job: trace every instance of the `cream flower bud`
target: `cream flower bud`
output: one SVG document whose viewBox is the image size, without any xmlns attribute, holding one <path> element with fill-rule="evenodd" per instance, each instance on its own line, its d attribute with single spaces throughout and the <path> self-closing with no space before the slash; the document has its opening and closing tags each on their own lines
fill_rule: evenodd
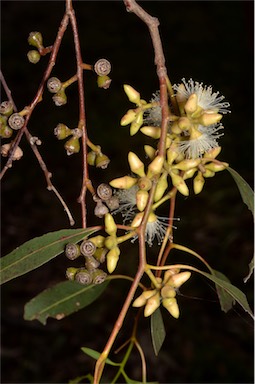
<svg viewBox="0 0 255 384">
<path fill-rule="evenodd" d="M 189 170 L 184 172 L 183 177 L 184 180 L 191 178 L 192 178 L 197 170 L 197 168 L 191 168 L 193 169 L 189 169 Z"/>
<path fill-rule="evenodd" d="M 117 231 L 117 227 L 113 218 L 111 214 L 107 212 L 104 218 L 105 224 L 105 230 L 109 235 L 114 236 L 115 236 Z"/>
<path fill-rule="evenodd" d="M 176 295 L 176 290 L 170 286 L 169 285 L 165 285 L 161 290 L 161 296 L 163 299 L 166 298 L 174 298 Z"/>
<path fill-rule="evenodd" d="M 229 166 L 229 164 L 224 162 L 223 164 L 223 162 L 220 164 L 215 163 L 211 162 L 213 163 L 206 164 L 205 168 L 210 170 L 211 171 L 216 172 L 221 171 L 225 169 Z"/>
<path fill-rule="evenodd" d="M 214 159 L 218 156 L 221 151 L 222 148 L 219 146 L 217 147 L 216 147 L 212 149 L 204 154 L 204 158 L 207 158 Z"/>
<path fill-rule="evenodd" d="M 171 167 L 174 169 L 177 169 L 186 171 L 193 168 L 197 167 L 198 165 L 201 161 L 201 159 L 186 159 L 177 164 Z"/>
<path fill-rule="evenodd" d="M 127 112 L 122 118 L 120 122 L 121 126 L 125 126 L 129 124 L 135 120 L 137 115 L 137 113 L 133 110 L 128 110 Z"/>
<path fill-rule="evenodd" d="M 145 213 L 141 212 L 137 214 L 136 215 L 131 224 L 131 226 L 135 228 L 139 227 L 142 221 L 143 215 Z"/>
<path fill-rule="evenodd" d="M 181 272 L 170 277 L 167 284 L 175 288 L 178 288 L 183 284 L 190 278 L 191 274 L 191 272 L 189 271 L 184 271 L 186 272 Z"/>
<path fill-rule="evenodd" d="M 178 319 L 180 314 L 179 309 L 177 302 L 175 298 L 164 298 L 162 301 L 162 303 L 163 305 L 174 318 Z"/>
<path fill-rule="evenodd" d="M 181 133 L 182 131 L 178 124 L 177 120 L 176 122 L 174 122 L 171 126 L 171 133 L 177 134 L 177 135 Z"/>
<path fill-rule="evenodd" d="M 218 123 L 222 118 L 223 116 L 221 114 L 213 113 L 203 113 L 201 117 L 199 119 L 199 123 L 203 125 L 204 126 L 210 126 L 210 125 Z"/>
<path fill-rule="evenodd" d="M 185 182 L 181 176 L 177 175 L 172 172 L 171 171 L 170 177 L 171 175 L 173 185 L 177 188 L 179 192 L 185 196 L 187 196 L 189 195 L 189 191 L 187 186 Z"/>
<path fill-rule="evenodd" d="M 154 197 L 154 201 L 156 202 L 160 200 L 164 194 L 168 186 L 167 177 L 168 176 L 166 172 L 164 172 L 160 177 L 157 184 Z"/>
<path fill-rule="evenodd" d="M 144 145 L 144 149 L 146 154 L 151 160 L 155 158 L 155 154 L 156 150 L 152 147 L 148 145 Z"/>
<path fill-rule="evenodd" d="M 138 113 L 136 119 L 131 123 L 130 130 L 130 135 L 132 136 L 136 134 L 139 130 L 143 123 L 143 111 L 142 111 Z"/>
<path fill-rule="evenodd" d="M 117 265 L 119 258 L 120 253 L 120 249 L 117 247 L 115 247 L 108 252 L 106 256 L 107 265 L 107 269 L 109 273 L 112 273 L 115 269 Z"/>
<path fill-rule="evenodd" d="M 157 293 L 148 299 L 144 310 L 144 316 L 147 317 L 151 315 L 160 305 L 160 296 L 158 292 Z"/>
<path fill-rule="evenodd" d="M 168 165 L 171 165 L 177 157 L 178 157 L 179 153 L 178 147 L 176 143 L 172 143 L 170 147 L 168 148 L 167 153 L 167 161 Z"/>
<path fill-rule="evenodd" d="M 140 307 L 146 304 L 147 300 L 151 297 L 157 293 L 156 289 L 152 290 L 149 290 L 145 291 L 133 302 L 132 306 L 135 307 Z"/>
<path fill-rule="evenodd" d="M 97 248 L 100 248 L 104 246 L 105 238 L 105 237 L 101 235 L 98 235 L 89 239 L 91 241 L 95 244 Z"/>
<path fill-rule="evenodd" d="M 141 177 L 138 181 L 138 186 L 141 190 L 148 191 L 151 189 L 152 185 L 152 183 L 150 179 L 145 176 L 146 177 Z"/>
<path fill-rule="evenodd" d="M 116 247 L 117 247 L 117 240 L 116 236 L 109 236 L 107 237 L 106 238 L 104 244 L 106 248 L 110 250 Z"/>
<path fill-rule="evenodd" d="M 132 87 L 129 85 L 125 84 L 123 85 L 124 89 L 124 90 L 130 102 L 137 104 L 140 102 L 140 93 L 137 91 Z"/>
<path fill-rule="evenodd" d="M 173 268 L 168 270 L 167 270 L 164 275 L 163 284 L 168 284 L 168 282 L 171 276 L 172 277 L 174 275 L 179 273 L 180 271 L 180 269 L 178 268 Z"/>
<path fill-rule="evenodd" d="M 194 178 L 193 183 L 193 187 L 195 194 L 199 194 L 202 190 L 205 182 L 204 178 L 201 172 L 198 172 L 197 176 Z"/>
<path fill-rule="evenodd" d="M 150 178 L 157 174 L 160 174 L 161 171 L 164 163 L 164 158 L 165 157 L 157 155 L 154 160 L 149 164 L 148 168 L 148 172 L 147 176 Z"/>
<path fill-rule="evenodd" d="M 214 177 L 215 174 L 216 173 L 208 169 L 205 169 L 207 170 L 203 173 L 203 177 L 207 178 Z"/>
<path fill-rule="evenodd" d="M 129 152 L 128 155 L 128 160 L 130 167 L 131 171 L 141 177 L 144 177 L 145 175 L 144 169 L 144 165 L 143 163 L 135 153 L 131 152 Z"/>
<path fill-rule="evenodd" d="M 136 203 L 137 207 L 141 212 L 144 211 L 145 208 L 148 200 L 149 194 L 147 191 L 142 190 L 138 190 L 136 194 Z"/>
<path fill-rule="evenodd" d="M 197 105 L 198 99 L 198 98 L 196 94 L 191 94 L 188 99 L 186 103 L 185 104 L 184 108 L 187 114 L 191 114 L 195 112 L 197 108 L 198 104 Z"/>
<path fill-rule="evenodd" d="M 125 177 L 117 178 L 113 180 L 109 183 L 112 187 L 120 189 L 128 189 L 135 185 L 137 183 L 137 179 L 129 176 L 123 176 Z"/>
<path fill-rule="evenodd" d="M 151 137 L 155 139 L 159 139 L 161 134 L 161 128 L 159 127 L 149 126 L 145 126 L 141 128 L 141 132 L 147 136 Z"/>
<path fill-rule="evenodd" d="M 191 121 L 186 117 L 181 117 L 180 119 L 179 117 L 178 124 L 179 128 L 182 130 L 188 130 L 191 125 Z"/>
</svg>

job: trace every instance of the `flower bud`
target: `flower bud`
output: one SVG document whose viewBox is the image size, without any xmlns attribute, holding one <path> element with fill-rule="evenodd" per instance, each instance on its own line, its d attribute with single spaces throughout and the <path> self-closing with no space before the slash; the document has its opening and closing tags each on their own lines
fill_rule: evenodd
<svg viewBox="0 0 255 384">
<path fill-rule="evenodd" d="M 176 98 L 178 103 L 183 103 L 186 99 L 186 95 L 185 97 L 186 91 L 185 87 L 183 83 L 182 83 L 178 86 L 178 90 L 176 94 Z"/>
<path fill-rule="evenodd" d="M 157 291 L 156 292 L 156 289 L 152 290 L 148 290 L 143 292 L 140 296 L 136 298 L 132 305 L 134 307 L 140 307 L 144 305 L 146 305 L 145 304 L 149 298 L 155 295 Z"/>
<path fill-rule="evenodd" d="M 152 177 L 155 175 L 160 174 L 164 163 L 164 158 L 165 157 L 157 155 L 154 160 L 149 164 L 148 168 L 148 172 L 147 177 L 151 178 Z"/>
<path fill-rule="evenodd" d="M 140 93 L 138 92 L 132 87 L 129 85 L 125 84 L 123 85 L 124 89 L 124 90 L 130 102 L 137 104 L 140 102 Z"/>
<path fill-rule="evenodd" d="M 92 278 L 91 274 L 88 270 L 84 269 L 79 269 L 75 276 L 75 280 L 81 284 L 86 285 L 88 285 L 92 283 Z"/>
<path fill-rule="evenodd" d="M 99 261 L 99 263 L 104 263 L 105 261 L 106 255 L 109 250 L 106 248 L 97 248 L 95 254 L 93 255 L 95 259 Z"/>
<path fill-rule="evenodd" d="M 135 153 L 131 152 L 129 152 L 128 155 L 128 160 L 130 167 L 131 171 L 141 177 L 144 177 L 145 175 L 144 169 L 144 165 L 143 163 Z"/>
<path fill-rule="evenodd" d="M 180 117 L 177 123 L 178 123 L 179 128 L 182 130 L 188 130 L 191 125 L 191 121 L 186 117 Z"/>
<path fill-rule="evenodd" d="M 85 239 L 80 245 L 80 252 L 85 256 L 91 256 L 95 253 L 96 249 L 96 245 L 90 240 Z"/>
<path fill-rule="evenodd" d="M 108 184 L 102 183 L 97 188 L 97 194 L 101 200 L 106 201 L 112 196 L 112 189 Z"/>
<path fill-rule="evenodd" d="M 181 133 L 182 131 L 180 127 L 178 125 L 178 121 L 175 121 L 171 126 L 171 133 L 173 133 L 177 135 Z"/>
<path fill-rule="evenodd" d="M 66 272 L 66 276 L 68 280 L 73 281 L 75 278 L 75 276 L 77 272 L 79 269 L 74 267 L 70 267 L 68 268 L 67 268 Z"/>
<path fill-rule="evenodd" d="M 177 169 L 187 171 L 190 169 L 195 168 L 200 164 L 201 160 L 202 159 L 186 159 L 179 162 L 179 163 L 172 166 L 172 169 Z"/>
<path fill-rule="evenodd" d="M 0 137 L 5 138 L 10 138 L 12 136 L 13 132 L 13 130 L 9 127 L 6 125 L 2 125 L 0 129 Z"/>
<path fill-rule="evenodd" d="M 97 80 L 97 84 L 99 88 L 106 89 L 108 89 L 110 86 L 112 81 L 109 76 L 105 75 L 103 76 L 98 76 Z"/>
<path fill-rule="evenodd" d="M 208 169 L 205 169 L 207 170 L 203 173 L 203 177 L 206 178 L 214 177 L 215 174 L 216 173 Z"/>
<path fill-rule="evenodd" d="M 68 156 L 74 154 L 74 153 L 78 153 L 80 149 L 80 146 L 79 139 L 75 137 L 72 137 L 66 142 L 64 146 L 67 152 L 67 154 Z"/>
<path fill-rule="evenodd" d="M 117 240 L 116 236 L 110 235 L 112 236 L 109 236 L 105 238 L 105 242 L 104 244 L 106 248 L 110 250 L 116 247 L 117 247 Z"/>
<path fill-rule="evenodd" d="M 154 201 L 156 202 L 160 200 L 164 194 L 168 186 L 167 177 L 168 176 L 166 172 L 164 172 L 160 177 L 157 184 L 154 197 Z"/>
<path fill-rule="evenodd" d="M 187 114 L 191 114 L 195 112 L 197 108 L 198 105 L 197 104 L 198 98 L 196 94 L 191 94 L 188 99 L 186 103 L 185 104 L 184 108 Z"/>
<path fill-rule="evenodd" d="M 131 224 L 131 228 L 132 227 L 136 228 L 139 227 L 142 221 L 143 215 L 145 213 L 141 212 L 137 214 L 136 215 Z"/>
<path fill-rule="evenodd" d="M 93 166 L 95 165 L 96 153 L 94 151 L 90 151 L 89 153 L 88 151 L 87 157 L 87 161 L 89 165 Z"/>
<path fill-rule="evenodd" d="M 143 111 L 142 111 L 138 113 L 136 119 L 131 123 L 130 130 L 130 136 L 132 136 L 136 134 L 139 130 L 143 123 Z"/>
<path fill-rule="evenodd" d="M 56 93 L 55 94 L 52 98 L 54 103 L 55 103 L 56 106 L 62 106 L 66 104 L 67 102 L 67 97 L 65 93 L 64 89 L 60 89 L 60 91 Z"/>
<path fill-rule="evenodd" d="M 101 153 L 100 153 L 98 154 L 97 155 L 95 160 L 95 164 L 97 168 L 106 169 L 109 163 L 110 163 L 110 159 L 105 155 Z"/>
<path fill-rule="evenodd" d="M 171 175 L 172 182 L 175 187 L 176 187 L 179 192 L 185 196 L 187 196 L 189 195 L 189 191 L 187 186 L 185 182 L 181 176 L 177 175 L 172 172 L 171 171 L 170 177 Z"/>
<path fill-rule="evenodd" d="M 163 299 L 166 298 L 174 298 L 176 296 L 176 292 L 175 289 L 170 286 L 166 285 L 161 289 L 161 296 Z"/>
<path fill-rule="evenodd" d="M 191 274 L 191 272 L 189 271 L 184 271 L 186 272 L 181 272 L 174 275 L 170 277 L 167 284 L 175 288 L 178 288 L 183 284 L 190 278 Z"/>
<path fill-rule="evenodd" d="M 36 31 L 37 32 L 31 32 L 28 37 L 28 41 L 29 45 L 35 46 L 35 47 L 39 49 L 43 48 L 43 40 L 42 35 L 41 33 Z"/>
<path fill-rule="evenodd" d="M 139 211 L 144 211 L 145 208 L 148 200 L 149 194 L 147 191 L 142 190 L 138 190 L 136 194 L 136 204 Z"/>
<path fill-rule="evenodd" d="M 24 125 L 25 124 L 25 120 L 23 116 L 22 116 L 18 113 L 14 113 L 9 117 L 8 122 L 9 125 L 12 129 L 17 130 L 21 129 Z"/>
<path fill-rule="evenodd" d="M 113 180 L 109 183 L 112 187 L 120 189 L 128 189 L 135 185 L 137 183 L 137 179 L 129 176 L 123 176 L 125 177 L 117 178 Z"/>
<path fill-rule="evenodd" d="M 112 273 L 115 269 L 117 265 L 119 259 L 120 251 L 118 247 L 114 247 L 113 249 L 110 249 L 106 256 L 107 262 L 107 269 L 109 273 Z"/>
<path fill-rule="evenodd" d="M 10 116 L 13 112 L 13 103 L 10 101 L 5 101 L 0 104 L 0 113 L 5 116 Z"/>
<path fill-rule="evenodd" d="M 144 148 L 146 154 L 152 161 L 155 157 L 155 154 L 156 150 L 152 147 L 148 145 L 145 145 Z"/>
<path fill-rule="evenodd" d="M 111 214 L 109 213 L 107 213 L 104 218 L 105 224 L 105 230 L 108 234 L 112 236 L 116 236 L 117 228 L 117 227 L 113 218 Z"/>
<path fill-rule="evenodd" d="M 104 271 L 100 269 L 95 269 L 97 270 L 93 271 L 92 276 L 92 283 L 95 284 L 102 284 L 106 279 L 107 275 L 108 274 L 104 272 Z"/>
<path fill-rule="evenodd" d="M 198 172 L 197 176 L 194 178 L 193 183 L 193 187 L 195 194 L 199 194 L 202 190 L 205 182 L 204 178 L 201 172 Z"/>
<path fill-rule="evenodd" d="M 102 200 L 98 201 L 96 206 L 94 210 L 95 217 L 96 216 L 100 218 L 104 217 L 105 214 L 109 212 L 109 209 L 100 201 Z"/>
<path fill-rule="evenodd" d="M 221 147 L 217 147 L 213 148 L 209 151 L 204 154 L 204 158 L 207 158 L 214 159 L 218 156 L 221 151 Z"/>
<path fill-rule="evenodd" d="M 185 180 L 193 177 L 195 173 L 197 170 L 197 168 L 194 168 L 190 169 L 184 172 L 183 176 L 183 180 Z"/>
<path fill-rule="evenodd" d="M 172 276 L 179 273 L 180 271 L 180 269 L 178 268 L 172 268 L 174 269 L 170 269 L 166 271 L 164 275 L 163 284 L 168 284 L 168 282 L 171 276 Z"/>
<path fill-rule="evenodd" d="M 168 165 L 172 165 L 172 164 L 177 157 L 178 157 L 179 153 L 179 151 L 176 143 L 172 143 L 170 147 L 168 148 L 167 153 L 167 161 Z"/>
<path fill-rule="evenodd" d="M 97 236 L 90 238 L 89 240 L 94 243 L 97 248 L 100 248 L 104 246 L 105 237 L 101 235 L 97 235 Z"/>
<path fill-rule="evenodd" d="M 147 177 L 146 176 L 144 177 L 140 177 L 142 178 L 138 179 L 138 184 L 137 182 L 139 189 L 146 191 L 149 191 L 151 189 L 152 185 L 152 184 L 151 180 Z"/>
<path fill-rule="evenodd" d="M 7 157 L 8 156 L 10 151 L 11 145 L 12 144 L 8 143 L 1 146 L 1 154 L 3 157 Z M 23 153 L 22 149 L 18 146 L 15 151 L 12 157 L 13 160 L 20 160 L 23 155 Z"/>
<path fill-rule="evenodd" d="M 28 50 L 27 57 L 30 63 L 35 64 L 37 64 L 40 60 L 41 56 L 39 52 L 36 50 L 30 50 L 29 52 Z"/>
<path fill-rule="evenodd" d="M 221 162 L 220 164 L 211 162 L 211 163 L 205 165 L 205 168 L 211 171 L 216 172 L 221 171 L 225 169 L 229 166 L 229 164 L 224 162 L 225 163 Z"/>
<path fill-rule="evenodd" d="M 162 300 L 162 304 L 174 318 L 178 319 L 180 314 L 179 312 L 179 308 L 177 302 L 175 298 L 165 298 Z"/>
<path fill-rule="evenodd" d="M 117 196 L 113 196 L 107 200 L 106 203 L 108 207 L 111 211 L 115 210 L 119 208 L 119 198 Z"/>
<path fill-rule="evenodd" d="M 81 254 L 79 245 L 71 243 L 70 243 L 66 245 L 65 252 L 66 257 L 70 260 L 74 260 L 80 256 Z"/>
<path fill-rule="evenodd" d="M 56 77 L 52 77 L 48 79 L 47 83 L 47 87 L 49 91 L 49 92 L 54 93 L 55 93 L 59 92 L 62 86 L 62 84 L 60 80 Z"/>
<path fill-rule="evenodd" d="M 158 292 L 157 293 L 148 299 L 146 304 L 145 307 L 144 312 L 144 316 L 147 317 L 151 315 L 160 305 L 160 296 Z"/>
<path fill-rule="evenodd" d="M 141 132 L 147 136 L 151 137 L 155 139 L 159 139 L 161 134 L 161 128 L 159 127 L 149 126 L 145 126 L 141 128 Z"/>
<path fill-rule="evenodd" d="M 203 126 L 207 126 L 212 125 L 217 123 L 221 120 L 223 116 L 221 114 L 213 113 L 203 113 L 201 117 L 199 119 L 199 123 L 203 125 Z"/>
<path fill-rule="evenodd" d="M 131 110 L 128 110 L 127 112 L 122 118 L 120 122 L 121 126 L 125 126 L 129 124 L 135 120 L 137 115 L 137 113 L 133 110 L 129 109 Z"/>
<path fill-rule="evenodd" d="M 55 127 L 54 132 L 54 133 L 58 140 L 61 140 L 66 138 L 72 134 L 72 130 L 68 128 L 65 124 L 60 123 Z"/>
</svg>

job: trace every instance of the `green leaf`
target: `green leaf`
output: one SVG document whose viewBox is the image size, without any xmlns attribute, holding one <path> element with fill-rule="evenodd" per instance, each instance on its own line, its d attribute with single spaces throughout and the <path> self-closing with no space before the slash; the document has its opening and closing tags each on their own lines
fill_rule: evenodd
<svg viewBox="0 0 255 384">
<path fill-rule="evenodd" d="M 248 283 L 247 282 L 250 278 L 253 272 L 254 268 L 254 257 L 249 264 L 249 271 L 248 275 L 244 278 L 244 283 Z"/>
<path fill-rule="evenodd" d="M 45 325 L 48 317 L 52 317 L 59 320 L 89 305 L 99 297 L 106 288 L 110 281 L 105 281 L 104 283 L 97 285 L 89 285 L 85 286 L 73 281 L 65 281 L 67 282 L 62 282 L 42 292 L 25 305 L 24 318 L 26 320 L 32 320 L 36 319 Z"/>
<path fill-rule="evenodd" d="M 158 308 L 151 316 L 151 330 L 152 342 L 155 355 L 157 356 L 161 348 L 165 338 L 166 334 L 164 325 L 160 309 Z"/>
<path fill-rule="evenodd" d="M 90 348 L 84 347 L 82 347 L 81 350 L 86 354 L 96 360 L 98 360 L 100 356 L 100 353 Z M 119 366 L 122 364 L 120 363 L 116 363 L 111 360 L 108 357 L 105 361 L 105 363 L 113 366 Z"/>
<path fill-rule="evenodd" d="M 221 307 L 221 308 L 224 312 L 228 312 L 235 304 L 235 299 L 224 289 L 217 284 L 216 283 L 216 288 L 220 303 Z M 227 282 L 231 284 L 230 280 L 223 274 L 221 272 L 214 270 L 212 270 L 213 275 L 222 280 Z"/>
<path fill-rule="evenodd" d="M 39 237 L 33 239 L 25 243 L 7 255 L 0 259 L 0 278 L 1 284 L 13 279 L 39 267 L 63 252 L 67 243 L 77 243 L 85 237 L 95 232 L 95 230 L 85 229 L 66 229 L 53 232 L 51 232 Z"/>
<path fill-rule="evenodd" d="M 241 305 L 246 312 L 248 312 L 251 317 L 254 318 L 253 314 L 250 308 L 246 297 L 244 293 L 236 287 L 231 284 L 225 280 L 223 280 L 220 278 L 200 270 L 198 271 L 197 269 L 198 272 L 206 277 L 211 280 L 220 287 L 224 289 L 226 292 L 228 294 L 237 302 Z M 230 302 L 229 299 L 227 299 L 228 304 L 228 306 Z M 218 271 L 217 274 L 221 274 Z"/>
<path fill-rule="evenodd" d="M 234 179 L 238 187 L 244 203 L 247 205 L 249 210 L 251 210 L 251 211 L 254 217 L 254 193 L 250 186 L 249 185 L 235 170 L 230 167 L 229 167 L 227 168 L 226 168 L 230 173 Z"/>
</svg>

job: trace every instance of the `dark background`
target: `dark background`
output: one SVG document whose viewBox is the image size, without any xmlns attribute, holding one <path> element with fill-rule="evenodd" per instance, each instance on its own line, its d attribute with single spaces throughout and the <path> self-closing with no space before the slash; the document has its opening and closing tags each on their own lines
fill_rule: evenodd
<svg viewBox="0 0 255 384">
<path fill-rule="evenodd" d="M 179 82 L 184 77 L 210 84 L 230 101 L 232 113 L 224 117 L 225 135 L 219 140 L 223 148 L 219 158 L 227 162 L 253 186 L 253 2 L 247 1 L 178 1 L 150 1 L 141 3 L 148 12 L 158 17 L 168 71 L 172 83 Z M 24 322 L 23 317 L 24 304 L 44 289 L 64 280 L 65 270 L 68 264 L 63 256 L 59 256 L 56 260 L 26 275 L 4 285 L 1 292 L 2 304 L 2 383 L 60 383 L 93 370 L 93 361 L 80 351 L 80 347 L 85 346 L 100 350 L 104 347 L 130 284 L 113 282 L 100 299 L 85 309 L 59 322 L 50 318 L 46 327 L 37 322 Z M 96 185 L 129 172 L 126 155 L 130 149 L 141 154 L 145 136 L 138 134 L 130 140 L 128 128 L 120 127 L 119 122 L 126 110 L 131 107 L 122 89 L 122 84 L 127 83 L 138 89 L 147 101 L 159 87 L 155 70 L 152 46 L 147 28 L 135 15 L 127 13 L 121 1 L 80 1 L 74 3 L 78 21 L 84 62 L 91 63 L 104 56 L 112 62 L 112 84 L 109 90 L 98 90 L 93 74 L 86 73 L 85 82 L 87 121 L 90 138 L 113 160 L 106 171 L 92 169 L 91 176 Z M 177 297 L 182 314 L 177 322 L 162 310 L 168 335 L 158 358 L 153 355 L 148 320 L 142 320 L 139 329 L 140 341 L 145 349 L 148 365 L 149 379 L 167 383 L 199 382 L 253 383 L 253 323 L 238 305 L 227 314 L 221 312 L 213 286 L 199 276 L 195 275 L 180 291 L 184 296 Z M 243 203 L 236 185 L 227 171 L 207 180 L 203 191 L 197 198 L 192 194 L 188 199 L 178 196 L 176 214 L 181 220 L 175 233 L 175 241 L 193 249 L 205 257 L 212 267 L 221 271 L 230 278 L 231 282 L 245 292 L 251 305 L 253 300 L 253 282 L 243 283 L 253 251 L 253 224 L 251 214 Z M 2 182 L 2 254 L 4 255 L 31 238 L 59 229 L 68 228 L 67 218 L 55 196 L 47 191 L 44 176 L 25 139 L 21 143 L 25 156 L 7 172 Z M 36 65 L 29 64 L 26 55 L 28 50 L 27 37 L 30 31 L 41 30 L 46 45 L 53 44 L 65 7 L 64 1 L 1 1 L 2 48 L 1 57 L 2 70 L 19 110 L 30 103 L 37 89 L 47 63 L 47 55 Z M 68 104 L 61 108 L 55 108 L 47 91 L 33 114 L 29 128 L 31 133 L 43 141 L 40 151 L 53 175 L 53 182 L 67 202 L 76 219 L 76 228 L 80 226 L 80 208 L 77 202 L 81 181 L 81 155 L 66 157 L 62 142 L 57 141 L 52 132 L 60 121 L 74 128 L 79 117 L 75 84 L 67 90 Z M 75 73 L 75 57 L 70 26 L 66 33 L 52 74 L 65 81 Z M 124 246 L 117 273 L 135 274 L 136 247 Z M 134 311 L 131 310 L 121 332 L 116 348 L 129 337 Z M 130 377 L 139 379 L 140 366 L 137 362 L 139 357 L 134 353 L 129 366 Z M 180 255 L 173 261 L 194 262 L 189 256 Z M 91 214 L 93 210 L 92 204 L 89 208 L 90 226 L 98 223 Z M 151 248 L 152 257 L 158 251 Z"/>
</svg>

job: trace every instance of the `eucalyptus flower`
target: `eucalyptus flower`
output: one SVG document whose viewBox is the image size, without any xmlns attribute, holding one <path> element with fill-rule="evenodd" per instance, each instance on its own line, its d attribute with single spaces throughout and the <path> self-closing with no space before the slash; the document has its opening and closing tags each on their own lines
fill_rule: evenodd
<svg viewBox="0 0 255 384">
<path fill-rule="evenodd" d="M 161 126 L 162 118 L 162 110 L 160 105 L 157 105 L 153 107 L 146 110 L 145 109 L 144 116 L 144 123 L 147 125 L 157 126 Z M 151 98 L 150 103 L 159 103 L 160 101 L 160 91 L 155 91 L 157 92 L 153 93 L 153 97 Z"/>
</svg>

